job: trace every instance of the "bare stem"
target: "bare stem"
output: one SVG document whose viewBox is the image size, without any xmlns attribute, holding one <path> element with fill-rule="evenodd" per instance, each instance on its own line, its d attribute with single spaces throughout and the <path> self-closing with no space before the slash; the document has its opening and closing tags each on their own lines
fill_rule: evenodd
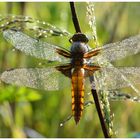
<svg viewBox="0 0 140 140">
<path fill-rule="evenodd" d="M 71 10 L 73 23 L 76 31 L 77 33 L 80 32 L 81 32 L 80 26 L 78 20 L 75 9 L 74 2 L 70 2 L 70 6 Z"/>
<path fill-rule="evenodd" d="M 110 136 L 109 136 L 107 128 L 104 120 L 103 113 L 102 113 L 100 104 L 97 92 L 95 92 L 97 91 L 93 89 L 91 90 L 92 94 L 92 95 L 94 99 L 95 105 L 97 110 L 101 125 L 103 133 L 105 138 L 110 138 Z"/>
</svg>

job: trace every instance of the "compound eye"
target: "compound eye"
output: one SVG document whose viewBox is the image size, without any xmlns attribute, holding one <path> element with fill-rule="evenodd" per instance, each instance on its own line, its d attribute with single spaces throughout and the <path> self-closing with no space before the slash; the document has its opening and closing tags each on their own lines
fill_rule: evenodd
<svg viewBox="0 0 140 140">
<path fill-rule="evenodd" d="M 73 43 L 72 38 L 70 38 L 69 41 L 71 43 Z"/>
</svg>

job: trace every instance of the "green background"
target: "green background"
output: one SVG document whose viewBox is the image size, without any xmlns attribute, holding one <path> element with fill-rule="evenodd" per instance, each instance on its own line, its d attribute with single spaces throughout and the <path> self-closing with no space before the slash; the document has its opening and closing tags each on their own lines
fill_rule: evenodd
<svg viewBox="0 0 140 140">
<path fill-rule="evenodd" d="M 99 120 L 97 114 L 95 106 L 91 105 L 85 109 L 82 117 L 78 125 L 75 124 L 73 118 L 66 123 L 63 127 L 60 127 L 60 123 L 66 119 L 71 113 L 71 89 L 69 88 L 62 91 L 50 92 L 38 90 L 34 90 L 29 88 L 12 86 L 1 83 L 0 86 L 0 137 L 10 137 L 14 138 L 21 137 L 28 137 L 67 138 L 88 138 L 103 137 L 103 136 Z M 95 10 L 97 34 L 100 45 L 113 42 L 119 41 L 130 36 L 137 35 L 140 31 L 140 3 L 110 3 L 107 2 L 103 3 L 95 3 Z M 65 29 L 73 35 L 75 32 L 71 18 L 69 3 L 65 2 L 64 3 L 56 2 L 26 2 L 28 3 L 0 2 L 0 15 L 14 14 L 17 15 L 25 15 L 33 17 L 33 18 L 48 22 L 62 29 Z M 111 106 L 111 113 L 114 114 L 114 130 L 116 133 L 116 137 L 132 137 L 140 132 L 140 125 L 139 121 L 140 115 L 139 103 L 134 103 L 127 101 L 117 101 L 113 102 L 110 102 Z M 12 46 L 4 40 L 1 32 L 0 41 L 0 73 L 10 68 L 27 67 L 38 67 L 39 60 L 35 59 L 31 57 L 27 57 L 23 54 L 12 50 Z M 86 9 L 87 3 L 76 2 L 76 8 L 81 28 L 84 33 L 89 34 L 91 33 L 86 15 Z M 139 66 L 139 54 L 134 57 L 136 58 L 130 57 L 122 62 L 116 62 L 120 65 L 124 65 Z M 69 48 L 70 44 L 66 38 L 65 41 L 62 37 L 47 41 Z M 90 42 L 90 46 L 95 46 L 91 40 Z M 92 100 L 91 96 L 86 100 Z"/>
</svg>

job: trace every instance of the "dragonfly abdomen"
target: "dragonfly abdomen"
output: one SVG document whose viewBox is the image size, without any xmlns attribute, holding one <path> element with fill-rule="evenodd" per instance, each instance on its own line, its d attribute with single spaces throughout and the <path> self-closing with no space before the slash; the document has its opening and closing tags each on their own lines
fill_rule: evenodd
<svg viewBox="0 0 140 140">
<path fill-rule="evenodd" d="M 84 69 L 82 68 L 77 68 L 73 70 L 72 75 L 72 112 L 76 123 L 78 123 L 82 114 L 84 106 Z"/>
</svg>

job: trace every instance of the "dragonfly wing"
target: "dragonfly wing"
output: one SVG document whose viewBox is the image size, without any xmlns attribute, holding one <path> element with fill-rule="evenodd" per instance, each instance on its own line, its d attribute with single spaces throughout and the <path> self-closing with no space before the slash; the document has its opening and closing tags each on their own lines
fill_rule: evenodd
<svg viewBox="0 0 140 140">
<path fill-rule="evenodd" d="M 53 90 L 59 90 L 64 88 L 65 87 L 70 86 L 70 82 L 69 78 L 66 77 L 54 68 L 28 68 L 30 69 L 24 68 L 20 68 L 22 69 L 15 69 L 6 71 L 1 74 L 1 80 L 6 83 L 20 86 L 24 86 L 37 89 L 52 91 Z"/>
<path fill-rule="evenodd" d="M 106 59 L 111 62 L 112 61 L 118 60 L 126 57 L 127 56 L 133 55 L 139 53 L 140 51 L 140 35 L 136 35 L 136 36 L 131 37 L 122 41 L 118 42 L 105 45 L 102 47 L 101 48 L 101 53 L 97 56 L 91 59 L 97 60 L 96 59 L 98 60 L 100 58 Z"/>
<path fill-rule="evenodd" d="M 60 47 L 50 44 L 49 44 L 45 42 L 43 42 L 39 40 L 32 38 L 29 36 L 19 31 L 9 30 L 5 30 L 3 33 L 5 39 L 11 43 L 12 43 L 13 46 L 17 49 L 27 54 L 28 55 L 34 56 L 38 58 L 44 59 L 52 61 L 57 61 L 65 63 L 69 62 L 69 59 L 66 58 L 60 55 L 56 52 L 57 49 L 61 49 Z M 65 50 L 65 51 L 69 52 L 66 50 Z"/>
<path fill-rule="evenodd" d="M 117 68 L 113 67 L 111 68 L 101 68 L 101 69 L 100 73 L 101 71 L 100 77 L 96 78 L 97 84 L 100 89 L 106 88 L 104 89 L 108 90 L 111 90 L 118 89 L 126 87 L 136 88 L 134 86 L 138 84 L 140 84 L 140 67 L 129 67 Z M 100 84 L 103 83 L 104 85 Z"/>
</svg>

